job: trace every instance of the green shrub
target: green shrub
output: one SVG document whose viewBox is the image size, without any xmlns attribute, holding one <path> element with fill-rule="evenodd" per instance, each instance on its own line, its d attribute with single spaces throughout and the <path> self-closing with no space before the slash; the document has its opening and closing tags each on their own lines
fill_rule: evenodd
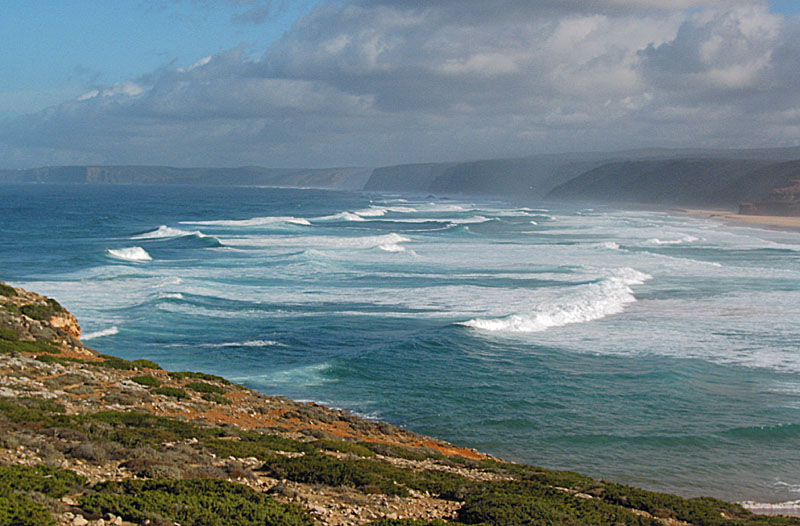
<svg viewBox="0 0 800 526">
<path fill-rule="evenodd" d="M 372 457 L 377 456 L 375 452 L 365 445 L 359 443 L 336 440 L 322 439 L 311 442 L 311 444 L 322 450 L 335 451 L 346 453 L 362 457 Z"/>
<path fill-rule="evenodd" d="M 129 361 L 115 356 L 105 354 L 98 355 L 105 360 L 101 362 L 94 362 L 93 365 L 109 368 L 123 370 L 130 370 L 134 368 L 133 363 Z"/>
<path fill-rule="evenodd" d="M 168 375 L 173 378 L 178 379 L 200 379 L 204 380 L 213 381 L 227 385 L 233 385 L 230 381 L 222 377 L 210 374 L 200 372 L 183 371 L 179 372 L 169 372 Z"/>
<path fill-rule="evenodd" d="M 54 526 L 55 522 L 50 513 L 43 506 L 32 501 L 28 498 L 22 495 L 10 493 L 4 495 L 0 489 L 0 526 Z"/>
<path fill-rule="evenodd" d="M 213 393 L 206 393 L 202 395 L 202 399 L 208 401 L 216 403 L 222 405 L 229 405 L 232 403 L 229 399 L 222 395 Z"/>
<path fill-rule="evenodd" d="M 239 431 L 239 440 L 227 440 L 216 438 L 207 438 L 202 444 L 219 456 L 224 457 L 232 456 L 239 458 L 255 457 L 261 460 L 267 460 L 274 457 L 276 451 L 293 452 L 311 452 L 315 449 L 308 444 L 298 441 L 270 435 L 265 435 L 255 432 Z"/>
<path fill-rule="evenodd" d="M 210 526 L 214 525 L 239 526 L 310 526 L 314 521 L 307 512 L 298 506 L 280 503 L 244 485 L 214 479 L 190 480 L 155 479 L 147 481 L 135 480 L 103 483 L 95 487 L 98 492 L 80 497 L 80 505 L 84 510 L 98 514 L 113 513 L 128 521 L 139 523 L 162 520 L 177 522 L 184 526 Z"/>
<path fill-rule="evenodd" d="M 0 305 L 0 308 L 7 311 L 18 315 L 22 314 L 21 309 L 15 304 L 9 303 L 4 304 Z"/>
<path fill-rule="evenodd" d="M 0 413 L 4 414 L 7 419 L 13 422 L 38 423 L 46 425 L 52 425 L 61 422 L 63 419 L 60 414 L 65 412 L 65 407 L 60 404 L 47 400 L 36 398 L 20 398 L 16 399 L 8 398 L 0 398 Z"/>
<path fill-rule="evenodd" d="M 268 460 L 263 468 L 277 478 L 283 478 L 298 482 L 353 487 L 366 492 L 380 492 L 387 495 L 408 496 L 408 487 L 421 491 L 428 491 L 448 500 L 461 500 L 464 496 L 476 483 L 459 475 L 441 471 L 412 471 L 383 462 L 365 459 L 340 459 L 321 453 L 308 453 L 304 456 L 292 458 L 276 456 Z"/>
<path fill-rule="evenodd" d="M 152 376 L 146 375 L 141 376 L 136 376 L 129 379 L 138 384 L 149 387 L 160 387 L 163 383 L 157 378 Z"/>
<path fill-rule="evenodd" d="M 0 283 L 0 295 L 8 297 L 12 297 L 17 296 L 17 292 L 14 288 L 3 283 Z"/>
<path fill-rule="evenodd" d="M 55 308 L 52 304 L 45 305 L 29 304 L 21 307 L 20 309 L 23 314 L 33 319 L 41 321 L 49 320 L 51 316 L 55 315 L 60 310 Z"/>
<path fill-rule="evenodd" d="M 722 514 L 739 519 L 750 518 L 752 514 L 737 504 L 733 504 L 710 498 L 703 498 L 685 499 L 674 495 L 658 493 L 612 483 L 607 483 L 603 485 L 602 497 L 604 501 L 631 508 L 643 510 L 663 518 L 671 518 L 692 523 L 698 526 L 707 526 L 731 524 L 722 518 Z"/>
<path fill-rule="evenodd" d="M 158 444 L 169 441 L 210 436 L 217 431 L 212 428 L 202 428 L 179 420 L 136 411 L 125 412 L 121 411 L 107 411 L 82 415 L 76 418 L 76 422 L 73 426 L 88 434 L 92 439 L 113 441 L 128 447 L 136 447 L 149 444 Z"/>
<path fill-rule="evenodd" d="M 36 355 L 35 358 L 37 360 L 46 363 L 57 363 L 66 366 L 70 364 L 79 363 L 89 363 L 87 362 L 76 358 L 59 356 L 54 356 L 50 354 Z"/>
<path fill-rule="evenodd" d="M 620 524 L 631 526 L 660 526 L 657 520 L 639 516 L 624 508 L 606 503 L 598 499 L 587 499 L 574 497 L 563 491 L 529 482 L 497 482 L 490 484 L 484 484 L 483 489 L 466 496 L 465 504 L 458 510 L 458 520 L 467 524 L 482 524 L 486 523 L 499 526 L 515 526 L 524 524 L 602 526 Z"/>
<path fill-rule="evenodd" d="M 131 364 L 137 368 L 142 369 L 151 369 L 160 370 L 162 369 L 159 364 L 153 361 L 144 359 L 131 360 Z"/>
<path fill-rule="evenodd" d="M 151 391 L 156 394 L 172 397 L 178 399 L 185 399 L 190 398 L 189 394 L 184 390 L 179 388 L 171 387 L 160 387 Z"/>
<path fill-rule="evenodd" d="M 462 523 L 440 520 L 442 519 L 380 519 L 378 520 L 367 523 L 367 526 L 462 526 Z"/>
<path fill-rule="evenodd" d="M 388 444 L 376 443 L 366 443 L 365 446 L 375 453 L 383 456 L 401 458 L 411 460 L 423 461 L 431 457 L 430 456 L 420 451 L 407 447 Z"/>
<path fill-rule="evenodd" d="M 85 478 L 69 470 L 54 468 L 45 465 L 31 466 L 13 465 L 11 466 L 0 466 L 0 486 L 14 490 L 27 492 L 32 491 L 40 493 L 52 498 L 60 498 L 75 489 L 83 486 L 87 482 Z"/>
<path fill-rule="evenodd" d="M 17 341 L 19 338 L 18 332 L 13 329 L 9 328 L 0 327 L 0 339 L 10 341 Z"/>
<path fill-rule="evenodd" d="M 191 390 L 202 393 L 206 393 L 223 394 L 224 390 L 218 386 L 204 382 L 188 382 L 184 387 Z"/>
<path fill-rule="evenodd" d="M 31 353 L 40 353 L 57 354 L 61 352 L 60 348 L 51 342 L 45 340 L 27 341 L 12 341 L 5 339 L 0 339 L 0 353 L 26 352 Z"/>
</svg>

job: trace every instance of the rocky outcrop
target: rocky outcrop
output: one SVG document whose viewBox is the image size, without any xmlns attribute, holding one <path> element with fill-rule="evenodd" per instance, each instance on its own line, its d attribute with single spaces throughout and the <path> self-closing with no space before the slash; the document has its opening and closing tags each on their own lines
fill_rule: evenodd
<svg viewBox="0 0 800 526">
<path fill-rule="evenodd" d="M 97 354 L 80 342 L 81 332 L 80 326 L 74 315 L 60 305 L 57 301 L 23 289 L 15 288 L 0 282 L 0 325 L 14 331 L 18 340 L 31 342 L 45 340 L 63 348 L 65 351 L 88 355 Z"/>
</svg>

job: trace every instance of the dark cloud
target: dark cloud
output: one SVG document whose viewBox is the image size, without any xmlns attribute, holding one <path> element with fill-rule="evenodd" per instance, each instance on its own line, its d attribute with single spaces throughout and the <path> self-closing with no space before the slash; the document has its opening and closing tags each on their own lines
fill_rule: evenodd
<svg viewBox="0 0 800 526">
<path fill-rule="evenodd" d="M 134 82 L 122 82 L 89 92 L 79 99 L 0 125 L 0 154 L 21 164 L 45 164 L 54 159 L 78 157 L 106 162 L 227 165 L 262 164 L 275 166 L 370 165 L 431 160 L 519 155 L 548 151 L 613 149 L 643 146 L 755 146 L 797 143 L 800 53 L 798 20 L 772 15 L 764 3 L 677 0 L 669 4 L 659 0 L 607 0 L 591 2 L 441 0 L 437 2 L 360 0 L 322 3 L 296 23 L 288 33 L 256 59 L 235 48 L 185 67 L 166 67 Z M 270 6 L 263 2 L 241 3 L 242 12 Z"/>
</svg>

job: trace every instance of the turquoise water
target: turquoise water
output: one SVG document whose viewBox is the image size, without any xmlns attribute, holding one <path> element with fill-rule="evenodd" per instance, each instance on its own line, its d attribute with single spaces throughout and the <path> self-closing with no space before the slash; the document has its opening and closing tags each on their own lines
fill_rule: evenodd
<svg viewBox="0 0 800 526">
<path fill-rule="evenodd" d="M 154 359 L 167 368 L 201 370 L 220 374 L 262 391 L 339 407 L 504 457 L 691 496 L 709 495 L 736 500 L 783 502 L 800 498 L 800 234 L 744 228 L 662 213 L 579 207 L 547 203 L 444 200 L 422 197 L 291 189 L 27 185 L 1 185 L 0 279 L 56 298 L 79 317 L 89 346 L 124 357 Z"/>
</svg>

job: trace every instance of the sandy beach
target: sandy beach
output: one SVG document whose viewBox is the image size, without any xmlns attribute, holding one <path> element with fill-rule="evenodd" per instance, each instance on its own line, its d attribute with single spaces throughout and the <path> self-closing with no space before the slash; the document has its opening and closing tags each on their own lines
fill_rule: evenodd
<svg viewBox="0 0 800 526">
<path fill-rule="evenodd" d="M 728 223 L 758 227 L 777 230 L 783 230 L 796 232 L 800 232 L 800 217 L 776 216 L 754 215 L 746 215 L 724 210 L 696 209 L 671 209 L 670 211 L 674 213 L 718 220 Z"/>
</svg>

